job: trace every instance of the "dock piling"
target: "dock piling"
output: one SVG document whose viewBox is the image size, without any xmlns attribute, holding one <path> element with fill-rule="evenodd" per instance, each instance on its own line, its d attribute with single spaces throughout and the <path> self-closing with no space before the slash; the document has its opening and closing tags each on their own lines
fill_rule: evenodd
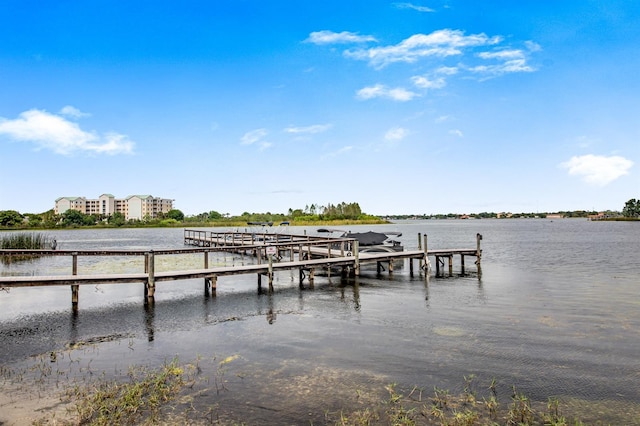
<svg viewBox="0 0 640 426">
<path fill-rule="evenodd" d="M 153 249 L 148 252 L 148 263 L 147 261 L 148 276 L 146 285 L 145 290 L 145 295 L 148 302 L 154 299 L 155 287 L 155 262 Z"/>
<path fill-rule="evenodd" d="M 71 285 L 72 299 L 72 309 L 76 312 L 78 308 L 79 292 L 79 285 L 75 284 L 76 285 Z M 72 275 L 77 276 L 77 267 L 78 253 L 74 252 L 72 255 Z"/>
</svg>

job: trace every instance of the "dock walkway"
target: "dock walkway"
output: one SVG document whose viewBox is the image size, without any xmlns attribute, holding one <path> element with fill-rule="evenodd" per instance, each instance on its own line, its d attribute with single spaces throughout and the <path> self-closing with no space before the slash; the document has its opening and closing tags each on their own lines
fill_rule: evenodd
<svg viewBox="0 0 640 426">
<path fill-rule="evenodd" d="M 198 279 L 204 279 L 205 295 L 216 291 L 218 277 L 245 274 L 256 274 L 258 278 L 258 289 L 261 290 L 263 275 L 268 279 L 269 291 L 273 291 L 274 272 L 298 269 L 301 288 L 306 277 L 313 286 L 315 270 L 320 269 L 330 270 L 339 268 L 342 274 L 359 275 L 361 264 L 376 264 L 378 273 L 385 268 L 392 273 L 394 261 L 407 259 L 411 276 L 414 272 L 413 260 L 418 260 L 421 273 L 428 277 L 429 256 L 434 256 L 436 265 L 436 276 L 440 275 L 440 267 L 444 268 L 445 259 L 449 260 L 449 274 L 452 275 L 453 256 L 460 256 L 463 274 L 465 256 L 474 256 L 479 274 L 481 254 L 480 245 L 481 236 L 477 233 L 477 247 L 473 249 L 427 250 L 427 239 L 424 235 L 424 245 L 418 250 L 360 253 L 357 239 L 314 237 L 289 234 L 263 234 L 185 230 L 184 243 L 196 248 L 152 250 L 93 250 L 73 251 L 51 250 L 0 250 L 0 256 L 70 256 L 72 260 L 71 275 L 29 276 L 0 276 L 0 288 L 70 285 L 72 292 L 72 306 L 77 310 L 79 285 L 143 283 L 145 287 L 145 302 L 153 301 L 156 282 Z M 78 256 L 144 256 L 144 272 L 104 274 L 78 274 Z M 204 255 L 203 269 L 155 271 L 155 257 L 179 254 Z M 255 263 L 231 266 L 209 267 L 209 255 L 216 252 L 231 252 L 256 257 Z"/>
</svg>

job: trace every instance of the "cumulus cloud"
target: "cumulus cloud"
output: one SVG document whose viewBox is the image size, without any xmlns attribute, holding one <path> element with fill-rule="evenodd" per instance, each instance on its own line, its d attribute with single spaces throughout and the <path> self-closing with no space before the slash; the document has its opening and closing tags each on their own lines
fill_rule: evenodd
<svg viewBox="0 0 640 426">
<path fill-rule="evenodd" d="M 40 149 L 47 149 L 59 154 L 68 155 L 80 152 L 111 155 L 133 153 L 134 143 L 127 136 L 113 132 L 101 136 L 95 132 L 89 132 L 81 129 L 77 123 L 69 121 L 60 115 L 52 114 L 41 110 L 33 109 L 21 113 L 18 118 L 11 120 L 0 117 L 0 135 L 5 135 L 16 141 L 33 143 Z M 68 105 L 62 109 L 61 113 L 77 118 L 87 115 Z"/>
<path fill-rule="evenodd" d="M 458 129 L 453 129 L 449 131 L 449 134 L 460 137 L 461 139 L 464 136 L 462 131 Z"/>
<path fill-rule="evenodd" d="M 288 133 L 299 134 L 310 134 L 321 133 L 326 131 L 333 126 L 330 124 L 325 124 L 321 125 L 317 124 L 319 125 L 314 125 L 302 127 L 298 127 L 292 126 L 285 128 L 284 131 Z"/>
<path fill-rule="evenodd" d="M 402 140 L 408 136 L 410 132 L 406 129 L 401 127 L 393 127 L 386 132 L 385 136 L 385 140 L 389 141 L 390 142 L 398 142 Z"/>
<path fill-rule="evenodd" d="M 526 55 L 524 51 L 519 49 L 507 49 L 495 51 L 478 53 L 478 57 L 485 60 L 495 60 L 496 63 L 490 64 L 483 64 L 466 68 L 471 72 L 474 73 L 482 74 L 488 77 L 493 77 L 509 73 L 524 72 L 534 72 L 536 69 L 528 64 Z"/>
<path fill-rule="evenodd" d="M 241 141 L 241 145 L 250 145 L 255 143 L 261 140 L 268 134 L 267 130 L 263 128 L 259 128 L 246 133 L 242 136 Z"/>
<path fill-rule="evenodd" d="M 358 43 L 373 42 L 377 41 L 374 36 L 366 35 L 358 35 L 360 34 L 344 31 L 339 33 L 326 30 L 321 31 L 312 32 L 305 41 L 316 44 L 339 44 Z"/>
<path fill-rule="evenodd" d="M 607 185 L 622 176 L 628 174 L 628 170 L 633 166 L 633 162 L 621 156 L 601 156 L 589 154 L 590 155 L 575 156 L 566 162 L 561 163 L 561 167 L 568 170 L 569 175 L 576 176 L 581 176 L 586 183 L 602 187 Z"/>
<path fill-rule="evenodd" d="M 63 115 L 67 116 L 71 118 L 77 119 L 90 116 L 92 114 L 86 113 L 85 113 L 74 107 L 69 105 L 67 105 L 61 109 L 59 113 Z"/>
<path fill-rule="evenodd" d="M 423 57 L 445 57 L 462 54 L 464 48 L 492 45 L 499 43 L 502 39 L 500 36 L 490 37 L 483 33 L 466 36 L 459 30 L 444 29 L 435 31 L 429 34 L 415 34 L 395 45 L 349 50 L 344 52 L 345 56 L 359 60 L 366 60 L 372 66 L 379 69 L 396 62 L 412 63 Z"/>
<path fill-rule="evenodd" d="M 435 12 L 435 10 L 425 6 L 415 5 L 411 3 L 405 2 L 401 2 L 399 3 L 394 3 L 394 6 L 400 9 L 410 9 L 415 10 L 419 12 Z"/>
<path fill-rule="evenodd" d="M 416 87 L 424 89 L 438 89 L 444 87 L 446 84 L 445 78 L 439 77 L 432 79 L 426 76 L 415 76 L 411 78 L 411 79 Z"/>
<path fill-rule="evenodd" d="M 376 84 L 376 85 L 364 88 L 359 90 L 356 95 L 358 99 L 365 100 L 380 97 L 403 102 L 411 100 L 419 94 L 409 91 L 403 88 L 395 88 L 391 89 L 381 84 Z"/>
</svg>

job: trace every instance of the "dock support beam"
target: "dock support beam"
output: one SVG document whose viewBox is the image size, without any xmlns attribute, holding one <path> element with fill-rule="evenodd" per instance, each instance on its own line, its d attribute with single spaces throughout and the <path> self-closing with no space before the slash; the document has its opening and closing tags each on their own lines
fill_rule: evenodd
<svg viewBox="0 0 640 426">
<path fill-rule="evenodd" d="M 354 272 L 355 275 L 358 276 L 360 275 L 360 271 L 359 252 L 359 242 L 358 240 L 354 240 L 352 244 L 353 244 L 353 250 L 352 250 L 355 257 Z"/>
<path fill-rule="evenodd" d="M 72 299 L 72 309 L 76 312 L 78 308 L 79 292 L 79 285 L 71 285 Z M 77 275 L 77 261 L 78 255 L 75 251 L 72 255 L 72 275 Z"/>
<path fill-rule="evenodd" d="M 216 296 L 217 280 L 217 276 L 211 276 L 213 277 L 205 278 L 204 281 L 204 287 L 205 297 L 209 297 L 210 294 L 215 297 Z"/>
<path fill-rule="evenodd" d="M 273 268 L 273 255 L 269 254 L 271 255 L 268 255 L 268 280 L 269 290 L 270 294 L 274 290 L 273 285 L 273 275 L 274 277 Z"/>
<path fill-rule="evenodd" d="M 147 258 L 147 270 L 148 276 L 146 285 L 145 290 L 146 301 L 149 302 L 153 301 L 154 297 L 155 289 L 155 263 L 154 254 L 153 250 L 149 250 Z"/>
<path fill-rule="evenodd" d="M 476 256 L 477 260 L 476 260 L 478 275 L 478 277 L 481 277 L 482 273 L 481 266 L 481 245 L 482 235 L 478 232 L 476 236 L 477 241 L 477 245 Z"/>
<path fill-rule="evenodd" d="M 76 284 L 71 284 L 71 307 L 74 311 L 78 311 L 78 300 L 79 286 Z M 71 275 L 78 275 L 78 253 L 73 253 L 71 258 L 73 258 L 71 266 Z"/>
</svg>

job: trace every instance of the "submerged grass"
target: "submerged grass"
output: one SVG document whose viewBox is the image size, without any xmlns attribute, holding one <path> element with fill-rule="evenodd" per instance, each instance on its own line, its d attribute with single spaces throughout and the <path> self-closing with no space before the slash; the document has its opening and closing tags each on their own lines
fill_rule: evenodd
<svg viewBox="0 0 640 426">
<path fill-rule="evenodd" d="M 115 381 L 101 382 L 93 388 L 76 386 L 66 391 L 67 398 L 76 402 L 72 410 L 75 420 L 74 424 L 91 425 L 135 424 L 156 424 L 159 420 L 160 408 L 169 402 L 175 397 L 185 384 L 183 376 L 184 371 L 175 360 L 156 371 L 140 368 L 132 368 L 129 372 L 129 381 L 124 383 Z"/>
<path fill-rule="evenodd" d="M 92 355 L 97 353 L 98 345 L 87 345 L 79 349 L 42 354 L 18 370 L 0 365 L 0 394 L 13 395 L 9 405 L 6 396 L 0 407 L 25 407 L 25 399 L 38 398 L 27 409 L 44 417 L 31 421 L 36 425 L 161 425 L 178 424 L 226 426 L 248 424 L 283 423 L 316 424 L 343 426 L 393 425 L 398 426 L 430 425 L 453 426 L 524 425 L 573 426 L 619 424 L 640 425 L 640 405 L 636 403 L 610 400 L 590 401 L 551 397 L 546 401 L 535 401 L 513 387 L 498 392 L 499 385 L 495 379 L 488 383 L 481 383 L 474 374 L 465 376 L 461 392 L 455 393 L 436 387 L 430 390 L 415 386 L 405 389 L 375 379 L 367 388 L 359 388 L 358 381 L 340 371 L 336 371 L 336 380 L 331 380 L 333 370 L 321 370 L 313 374 L 288 377 L 279 373 L 255 376 L 261 382 L 254 389 L 257 393 L 268 389 L 269 398 L 261 399 L 252 394 L 232 395 L 239 390 L 235 387 L 248 373 L 246 361 L 241 355 L 204 357 L 198 356 L 192 363 L 179 363 L 177 357 L 157 368 L 136 366 L 123 373 L 116 371 L 117 379 L 107 379 L 106 374 L 91 369 Z M 0 414 L 0 423 L 17 421 L 15 417 L 4 418 Z M 256 407 L 261 410 L 256 418 Z"/>
<path fill-rule="evenodd" d="M 251 424 L 251 419 L 244 417 L 241 409 L 230 415 L 236 420 L 230 420 L 228 415 L 220 417 L 218 402 L 209 400 L 209 404 L 197 407 L 185 401 L 193 401 L 193 396 L 204 393 L 193 386 L 197 380 L 211 381 L 211 377 L 196 379 L 201 374 L 200 359 L 191 364 L 180 365 L 176 359 L 158 369 L 131 368 L 126 380 L 114 381 L 99 380 L 94 383 L 66 388 L 63 399 L 71 403 L 67 409 L 68 417 L 51 423 L 51 419 L 41 419 L 32 424 L 97 425 L 128 424 L 159 425 L 183 423 L 196 425 L 205 424 L 230 425 Z M 400 391 L 395 383 L 384 387 L 386 396 L 375 402 L 366 404 L 356 411 L 345 408 L 338 412 L 325 411 L 323 424 L 342 426 L 390 425 L 399 426 L 430 425 L 455 426 L 519 425 L 580 426 L 587 424 L 576 418 L 565 417 L 561 412 L 565 408 L 558 398 L 549 398 L 548 402 L 533 402 L 513 387 L 511 396 L 504 401 L 499 400 L 494 379 L 481 393 L 475 376 L 464 376 L 464 385 L 462 393 L 455 395 L 444 389 L 434 388 L 433 392 L 426 392 L 416 386 L 406 392 Z M 238 354 L 218 362 L 215 373 L 215 396 L 222 390 L 233 391 L 223 386 L 225 369 L 228 364 L 238 359 Z M 595 424 L 609 424 L 598 420 Z M 295 405 L 295 398 L 290 402 Z"/>
</svg>

